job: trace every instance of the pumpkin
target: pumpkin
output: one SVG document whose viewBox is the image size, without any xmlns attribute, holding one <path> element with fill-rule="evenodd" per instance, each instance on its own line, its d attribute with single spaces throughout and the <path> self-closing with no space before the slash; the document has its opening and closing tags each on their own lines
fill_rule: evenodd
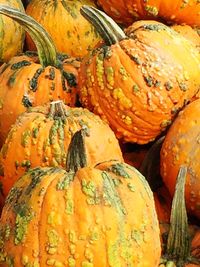
<svg viewBox="0 0 200 267">
<path fill-rule="evenodd" d="M 8 61 L 14 56 L 21 53 L 23 49 L 24 42 L 24 38 L 25 36 L 23 28 L 16 22 L 9 18 L 5 16 L 0 15 L 1 25 L 0 46 L 0 64 L 1 64 Z M 3 4 L 7 5 L 7 6 L 15 8 L 19 10 L 24 13 L 24 8 L 22 3 L 21 0 L 0 0 L 0 5 Z"/>
<path fill-rule="evenodd" d="M 56 5 L 54 0 L 49 1 L 33 0 L 28 4 L 26 9 L 26 13 L 31 16 L 41 24 L 47 31 L 51 36 L 54 42 L 56 47 L 59 52 L 66 53 L 74 57 L 81 57 L 85 56 L 88 52 L 88 50 L 92 49 L 100 41 L 100 37 L 95 29 L 80 13 L 80 8 L 84 5 L 95 6 L 94 1 L 90 0 L 80 0 L 76 1 L 66 0 L 60 0 L 56 1 Z M 34 44 L 29 36 L 28 35 L 26 41 L 28 50 L 34 50 L 35 48 Z"/>
<path fill-rule="evenodd" d="M 81 63 L 79 79 L 79 90 L 80 100 L 83 106 L 100 115 L 104 120 L 108 122 L 118 138 L 126 142 L 132 142 L 140 144 L 144 144 L 154 140 L 158 136 L 170 125 L 175 115 L 199 90 L 200 78 L 199 74 L 200 70 L 200 54 L 194 45 L 179 34 L 165 25 L 157 22 L 138 21 L 128 28 L 125 34 L 114 21 L 101 11 L 91 7 L 84 6 L 81 10 L 82 14 L 92 22 L 100 32 L 106 43 L 93 50 Z"/>
<path fill-rule="evenodd" d="M 43 104 L 49 101 L 61 99 L 68 105 L 73 106 L 75 105 L 77 93 L 76 88 L 78 75 L 79 61 L 64 54 L 60 55 L 56 53 L 55 47 L 50 37 L 44 29 L 34 20 L 30 17 L 16 10 L 4 6 L 0 6 L 0 13 L 10 17 L 20 23 L 33 36 L 38 48 L 38 54 L 29 52 L 13 58 L 7 63 L 3 64 L 0 69 L 0 147 L 3 143 L 11 126 L 15 121 L 18 115 L 25 111 L 30 107 Z"/>
<path fill-rule="evenodd" d="M 55 101 L 44 106 L 32 108 L 28 111 L 19 116 L 16 122 L 12 127 L 2 148 L 0 154 L 0 168 L 2 172 L 0 176 L 1 192 L 1 205 L 2 207 L 4 200 L 15 181 L 27 171 L 31 167 L 43 166 L 63 167 L 65 166 L 66 156 L 69 144 L 74 133 L 78 130 L 82 128 L 87 132 L 88 137 L 85 142 L 87 154 L 87 159 L 88 165 L 94 165 L 100 162 L 112 159 L 123 161 L 122 154 L 117 140 L 114 134 L 106 123 L 105 123 L 97 116 L 85 109 L 81 108 L 71 108 L 66 106 L 60 101 Z"/>
<path fill-rule="evenodd" d="M 200 198 L 199 194 L 200 188 L 200 165 L 199 161 L 200 155 L 200 145 L 199 141 L 200 123 L 200 119 L 198 115 L 200 108 L 200 98 L 187 105 L 179 114 L 168 131 L 167 133 L 161 149 L 160 162 L 160 169 L 161 175 L 166 186 L 169 190 L 172 196 L 174 194 L 176 178 L 180 165 L 185 165 L 188 167 L 188 171 L 186 183 L 186 190 L 185 194 L 186 200 L 186 204 L 188 212 L 200 218 L 200 212 L 199 208 L 200 202 Z"/>
<path fill-rule="evenodd" d="M 168 22 L 182 24 L 180 23 L 184 23 L 190 25 L 195 25 L 200 26 L 200 2 L 197 0 L 178 0 L 174 1 L 168 0 L 149 0 L 145 1 L 133 0 L 98 0 L 98 3 L 103 7 L 104 11 L 118 22 L 127 25 L 129 25 L 136 20 L 143 19 L 147 19 L 164 20 Z"/>
<path fill-rule="evenodd" d="M 1 266 L 6 267 L 11 265 L 19 267 L 26 266 L 89 266 L 102 267 L 133 266 L 154 267 L 158 266 L 160 255 L 160 246 L 158 222 L 155 212 L 152 193 L 144 177 L 135 169 L 129 165 L 119 161 L 109 161 L 92 166 L 87 166 L 87 158 L 83 142 L 88 138 L 82 129 L 74 135 L 68 150 L 66 169 L 45 167 L 38 167 L 30 170 L 17 181 L 9 193 L 0 220 L 0 238 L 1 242 L 0 253 Z"/>
<path fill-rule="evenodd" d="M 185 202 L 185 186 L 186 178 L 188 170 L 187 166 L 182 165 L 179 170 L 176 182 L 176 186 L 175 193 L 173 198 L 171 214 L 169 229 L 166 246 L 164 248 L 163 255 L 163 259 L 161 262 L 160 267 L 194 267 L 200 266 L 199 247 L 199 228 L 188 224 L 188 220 Z M 196 233 L 194 232 L 196 228 Z"/>
</svg>

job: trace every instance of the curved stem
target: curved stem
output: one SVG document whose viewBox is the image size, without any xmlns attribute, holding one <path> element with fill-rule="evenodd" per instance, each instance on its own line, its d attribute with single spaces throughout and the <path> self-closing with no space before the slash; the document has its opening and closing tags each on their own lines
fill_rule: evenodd
<svg viewBox="0 0 200 267">
<path fill-rule="evenodd" d="M 84 138 L 84 131 L 85 130 L 81 129 L 74 134 L 71 140 L 68 150 L 66 162 L 66 170 L 68 171 L 77 172 L 79 169 L 87 166 L 87 162 L 85 145 Z"/>
<path fill-rule="evenodd" d="M 42 26 L 35 20 L 32 17 L 25 14 L 16 9 L 9 7 L 5 5 L 0 5 L 0 14 L 2 14 L 11 18 L 15 21 L 19 23 L 29 34 L 33 40 L 37 48 L 40 63 L 43 67 L 50 66 L 57 66 L 57 56 L 56 49 L 50 36 Z"/>
<path fill-rule="evenodd" d="M 178 175 L 176 185 L 175 193 L 173 199 L 172 205 L 172 209 L 170 221 L 170 228 L 167 243 L 167 257 L 175 261 L 177 267 L 183 267 L 189 258 L 190 256 L 190 243 L 187 214 L 185 203 L 185 183 L 187 172 L 187 166 L 181 166 Z"/>
<path fill-rule="evenodd" d="M 81 7 L 80 11 L 83 16 L 93 25 L 107 45 L 111 45 L 117 43 L 122 40 L 127 38 L 125 34 L 121 28 L 107 15 L 103 12 L 93 7 L 85 5 Z"/>
</svg>

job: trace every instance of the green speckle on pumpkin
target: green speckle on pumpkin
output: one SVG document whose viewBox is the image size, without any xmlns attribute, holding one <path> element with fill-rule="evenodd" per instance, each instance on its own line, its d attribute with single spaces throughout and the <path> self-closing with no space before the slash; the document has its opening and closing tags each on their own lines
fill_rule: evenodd
<svg viewBox="0 0 200 267">
<path fill-rule="evenodd" d="M 130 191 L 135 192 L 135 188 L 134 184 L 130 183 L 128 183 L 127 186 L 128 187 Z"/>
<path fill-rule="evenodd" d="M 66 192 L 65 197 L 64 195 L 65 201 L 65 211 L 67 215 L 73 215 L 74 213 L 74 202 L 72 197 L 74 197 L 69 193 L 71 192 Z"/>
<path fill-rule="evenodd" d="M 153 15 L 155 18 L 157 16 L 159 11 L 157 7 L 149 5 L 147 5 L 146 4 L 145 9 L 149 15 Z"/>
<path fill-rule="evenodd" d="M 123 163 L 118 163 L 114 164 L 107 168 L 106 171 L 111 172 L 113 172 L 115 175 L 120 176 L 124 178 L 130 178 L 130 176 L 126 170 L 126 169 Z"/>
<path fill-rule="evenodd" d="M 30 136 L 31 138 L 31 131 L 30 130 L 26 130 L 22 133 L 21 140 L 21 144 L 23 147 L 27 147 L 31 140 Z"/>
<path fill-rule="evenodd" d="M 34 214 L 27 205 L 28 204 L 18 203 L 18 205 L 15 205 L 14 209 L 15 209 L 16 216 L 15 225 L 15 232 L 14 241 L 15 245 L 17 245 L 24 242 L 26 234 L 27 234 L 28 230 L 28 225 L 31 220 L 34 216 Z"/>
<path fill-rule="evenodd" d="M 68 189 L 68 188 L 73 180 L 74 178 L 74 173 L 69 173 L 67 174 L 65 175 L 67 176 L 61 177 L 63 178 L 59 180 L 56 186 L 56 189 L 59 190 L 63 190 Z"/>
<path fill-rule="evenodd" d="M 58 246 L 60 239 L 59 240 L 59 235 L 55 229 L 51 229 L 47 231 L 48 243 L 47 241 L 46 247 L 46 251 L 50 254 L 55 254 L 57 252 Z"/>
</svg>

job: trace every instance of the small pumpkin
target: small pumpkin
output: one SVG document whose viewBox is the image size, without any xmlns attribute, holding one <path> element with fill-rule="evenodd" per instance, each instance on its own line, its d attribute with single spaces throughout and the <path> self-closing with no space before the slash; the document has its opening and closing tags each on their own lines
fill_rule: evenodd
<svg viewBox="0 0 200 267">
<path fill-rule="evenodd" d="M 193 25 L 200 26 L 200 2 L 197 0 L 181 0 L 177 1 L 165 0 L 149 0 L 145 1 L 133 0 L 98 0 L 98 3 L 103 7 L 104 11 L 118 22 L 126 25 L 130 25 L 132 23 L 137 20 L 143 19 L 147 19 L 164 20 L 170 23 L 175 23 L 179 24 L 184 23 L 189 25 Z"/>
<path fill-rule="evenodd" d="M 200 212 L 199 208 L 200 202 L 200 198 L 199 194 L 200 188 L 200 165 L 199 161 L 200 155 L 200 144 L 199 140 L 200 126 L 200 118 L 198 115 L 200 108 L 200 99 L 198 99 L 189 104 L 180 112 L 170 128 L 167 133 L 161 149 L 160 162 L 160 169 L 161 175 L 166 186 L 169 190 L 172 196 L 174 194 L 176 178 L 179 169 L 181 165 L 185 165 L 188 167 L 188 171 L 186 183 L 186 190 L 185 194 L 186 200 L 186 204 L 188 212 L 200 218 Z"/>
<path fill-rule="evenodd" d="M 96 6 L 93 0 L 80 0 L 76 1 L 68 0 L 60 0 L 56 1 L 56 5 L 54 0 L 47 1 L 35 0 L 31 0 L 26 9 L 26 13 L 32 17 L 42 25 L 47 31 L 51 36 L 54 42 L 56 47 L 59 52 L 66 53 L 74 57 L 82 57 L 86 55 L 88 51 L 95 47 L 100 40 L 100 38 L 96 30 L 80 13 L 80 9 L 83 5 Z M 35 50 L 35 45 L 28 34 L 26 40 L 27 48 L 30 50 Z"/>
<path fill-rule="evenodd" d="M 0 6 L 0 13 L 5 15 L 20 23 L 33 37 L 38 49 L 38 54 L 29 52 L 13 58 L 7 63 L 3 64 L 0 69 L 0 147 L 3 143 L 11 126 L 15 121 L 18 115 L 25 111 L 30 107 L 43 104 L 49 101 L 61 99 L 68 105 L 73 106 L 75 105 L 77 93 L 76 88 L 78 81 L 77 79 L 78 75 L 79 61 L 66 55 L 59 55 L 56 51 L 55 47 L 50 37 L 44 29 L 32 18 L 16 10 L 4 6 Z"/>
<path fill-rule="evenodd" d="M 84 135 L 84 131 L 79 131 L 73 137 L 68 152 L 66 170 L 59 168 L 38 167 L 30 170 L 15 183 L 8 196 L 0 220 L 0 238 L 1 242 L 0 251 L 1 266 L 8 267 L 12 262 L 13 266 L 21 267 L 25 265 L 38 266 L 87 266 L 104 267 L 129 266 L 158 267 L 160 255 L 160 246 L 158 222 L 156 216 L 152 193 L 144 177 L 135 169 L 127 164 L 117 161 L 109 161 L 93 166 L 87 166 L 87 158 L 84 147 L 84 142 L 88 137 Z"/>
<path fill-rule="evenodd" d="M 84 6 L 81 10 L 82 14 L 97 27 L 106 43 L 93 50 L 81 63 L 79 81 L 79 90 L 80 100 L 83 106 L 100 115 L 104 120 L 108 122 L 118 138 L 128 142 L 132 142 L 140 144 L 145 144 L 152 141 L 164 131 L 171 123 L 176 114 L 199 90 L 200 78 L 199 74 L 200 70 L 200 57 L 199 50 L 190 42 L 173 30 L 165 25 L 154 21 L 149 22 L 143 21 L 136 22 L 126 30 L 126 35 L 114 21 L 101 11 L 91 7 Z"/>
<path fill-rule="evenodd" d="M 122 154 L 117 140 L 114 134 L 106 123 L 105 123 L 96 115 L 83 108 L 71 108 L 64 105 L 62 101 L 54 101 L 43 106 L 32 108 L 18 117 L 15 124 L 13 125 L 3 146 L 0 153 L 0 165 L 1 172 L 0 176 L 1 192 L 1 207 L 3 204 L 6 196 L 16 180 L 21 176 L 30 168 L 41 166 L 64 167 L 65 165 L 67 152 L 72 136 L 77 130 L 84 129 L 87 133 L 87 137 L 85 143 L 85 147 L 87 155 L 87 165 L 94 165 L 100 162 L 114 159 L 123 161 Z"/>
<path fill-rule="evenodd" d="M 24 29 L 15 21 L 5 16 L 1 15 L 0 14 L 1 25 L 0 46 L 0 64 L 1 64 L 8 61 L 14 56 L 21 53 L 23 49 L 24 44 L 25 34 Z M 24 8 L 22 3 L 21 0 L 0 0 L 0 5 L 3 4 L 9 7 L 15 8 L 19 10 L 24 13 Z"/>
</svg>

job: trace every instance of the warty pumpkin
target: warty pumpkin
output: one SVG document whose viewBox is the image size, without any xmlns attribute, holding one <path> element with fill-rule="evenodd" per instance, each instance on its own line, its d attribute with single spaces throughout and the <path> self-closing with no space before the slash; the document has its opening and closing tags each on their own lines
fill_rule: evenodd
<svg viewBox="0 0 200 267">
<path fill-rule="evenodd" d="M 154 140 L 158 136 L 170 125 L 175 115 L 199 90 L 200 78 L 200 55 L 198 49 L 182 36 L 164 24 L 153 21 L 140 21 L 136 22 L 126 30 L 126 35 L 114 21 L 101 11 L 91 7 L 84 6 L 81 10 L 82 14 L 92 23 L 96 26 L 105 42 L 105 43 L 92 51 L 81 63 L 79 79 L 79 90 L 80 100 L 83 106 L 98 114 L 109 123 L 119 139 L 129 142 L 144 144 Z"/>
<path fill-rule="evenodd" d="M 15 21 L 5 16 L 1 15 L 0 14 L 1 25 L 1 29 L 0 27 L 1 32 L 0 39 L 0 64 L 1 64 L 8 61 L 14 56 L 22 52 L 24 44 L 25 34 L 24 29 Z M 24 8 L 22 3 L 21 0 L 0 0 L 0 4 L 4 4 L 7 6 L 18 9 L 19 10 L 24 13 Z"/>
<path fill-rule="evenodd" d="M 0 175 L 1 193 L 0 203 L 2 208 L 6 196 L 16 180 L 26 172 L 29 168 L 33 168 L 39 166 L 65 167 L 67 151 L 72 137 L 77 130 L 84 129 L 87 134 L 85 145 L 87 156 L 87 165 L 94 165 L 100 162 L 113 159 L 123 161 L 122 155 L 118 141 L 109 126 L 96 115 L 83 108 L 71 108 L 64 105 L 62 101 L 54 101 L 43 106 L 33 108 L 19 116 L 16 122 L 12 127 L 2 148 L 0 154 L 0 167 L 1 171 Z"/>
<path fill-rule="evenodd" d="M 0 13 L 10 17 L 21 24 L 33 37 L 38 49 L 38 54 L 29 52 L 13 58 L 7 63 L 3 64 L 0 69 L 0 145 L 1 147 L 12 124 L 14 123 L 18 115 L 25 111 L 30 107 L 43 104 L 49 101 L 61 99 L 68 105 L 73 106 L 75 105 L 77 93 L 76 87 L 78 82 L 78 75 L 79 61 L 64 54 L 60 55 L 57 53 L 54 45 L 50 37 L 44 29 L 32 18 L 16 10 L 4 6 L 0 6 Z"/>
<path fill-rule="evenodd" d="M 54 42 L 56 47 L 59 52 L 66 53 L 74 57 L 82 57 L 86 55 L 90 49 L 94 48 L 100 40 L 98 33 L 94 27 L 80 14 L 80 9 L 83 5 L 96 6 L 93 0 L 59 0 L 55 2 L 54 0 L 46 1 L 42 0 L 31 0 L 26 9 L 26 13 L 31 16 L 41 24 L 47 31 L 51 36 Z M 26 42 L 28 49 L 31 50 L 35 49 L 34 44 L 31 39 L 27 34 Z"/>
<path fill-rule="evenodd" d="M 106 13 L 116 20 L 117 22 L 122 24 L 129 25 L 135 21 L 142 19 L 147 19 L 164 20 L 169 23 L 177 23 L 179 24 L 184 23 L 190 25 L 195 25 L 200 26 L 200 4 L 199 0 L 178 0 L 174 1 L 168 0 L 143 0 L 145 1 L 137 0 L 98 0 L 98 3 L 102 6 Z"/>
<path fill-rule="evenodd" d="M 87 159 L 84 147 L 84 140 L 88 138 L 82 131 L 78 131 L 73 137 L 68 152 L 66 170 L 58 168 L 37 168 L 29 170 L 26 174 L 17 181 L 9 193 L 0 220 L 0 238 L 1 242 L 0 253 L 1 266 L 5 267 L 12 263 L 13 267 L 32 266 L 61 266 L 65 267 L 74 266 L 115 267 L 119 266 L 142 267 L 158 267 L 160 255 L 160 246 L 158 222 L 156 216 L 152 193 L 144 177 L 135 169 L 127 164 L 117 161 L 108 161 L 92 167 L 87 166 Z"/>
<path fill-rule="evenodd" d="M 199 137 L 200 129 L 200 117 L 198 116 L 200 108 L 200 99 L 194 101 L 188 105 L 180 112 L 175 120 L 169 129 L 167 133 L 161 149 L 160 162 L 160 171 L 164 182 L 167 187 L 172 195 L 174 194 L 176 178 L 180 165 L 186 165 L 188 169 L 186 184 L 186 190 L 185 194 L 186 200 L 186 204 L 188 212 L 200 218 L 200 198 L 199 194 L 200 188 L 200 164 L 199 160 L 200 156 L 200 135 Z"/>
</svg>

